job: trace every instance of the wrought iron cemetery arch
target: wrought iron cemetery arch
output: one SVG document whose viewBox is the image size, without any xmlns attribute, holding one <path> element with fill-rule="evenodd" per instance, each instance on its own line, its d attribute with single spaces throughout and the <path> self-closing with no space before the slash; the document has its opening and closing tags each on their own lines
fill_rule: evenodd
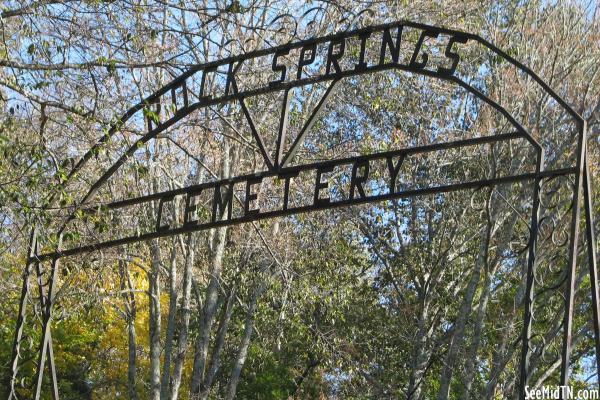
<svg viewBox="0 0 600 400">
<path fill-rule="evenodd" d="M 30 289 L 29 278 L 35 268 L 39 276 L 41 261 L 51 261 L 48 285 L 39 284 L 43 318 L 36 377 L 35 399 L 40 397 L 46 358 L 49 362 L 53 399 L 59 397 L 50 330 L 59 258 L 70 256 L 134 242 L 273 217 L 376 201 L 493 186 L 504 183 L 534 181 L 528 253 L 524 318 L 519 378 L 521 399 L 528 381 L 533 306 L 534 302 L 535 248 L 538 231 L 540 186 L 543 179 L 560 176 L 574 176 L 573 196 L 562 347 L 561 384 L 568 385 L 574 302 L 574 290 L 582 194 L 584 204 L 597 368 L 600 373 L 600 325 L 597 269 L 590 178 L 586 147 L 586 125 L 582 117 L 529 68 L 478 35 L 407 21 L 400 21 L 288 44 L 195 66 L 127 111 L 81 159 L 66 178 L 45 202 L 44 209 L 53 204 L 57 195 L 109 139 L 132 117 L 142 115 L 147 118 L 148 132 L 134 143 L 89 189 L 66 220 L 61 223 L 57 236 L 61 237 L 68 223 L 75 218 L 76 212 L 97 213 L 153 201 L 159 201 L 157 224 L 153 232 L 62 250 L 60 239 L 54 252 L 40 253 L 36 228 L 32 229 L 13 346 L 9 399 L 16 398 L 20 353 L 26 314 L 26 300 Z M 346 158 L 293 166 L 289 164 L 337 83 L 343 78 L 392 69 L 401 70 L 447 81 L 462 87 L 505 117 L 514 128 L 514 132 Z M 196 109 L 235 101 L 239 103 L 267 169 L 263 172 L 105 204 L 91 208 L 89 201 L 99 189 L 137 149 Z M 455 48 L 468 42 L 476 42 L 532 79 L 571 117 L 577 129 L 577 159 L 574 167 L 544 171 L 544 156 L 542 147 L 518 121 L 504 107 L 456 75 L 455 71 L 461 59 Z M 536 152 L 536 171 L 517 175 L 402 191 L 396 191 L 394 180 L 404 158 L 412 154 L 511 140 L 517 138 L 525 139 Z M 245 102 L 247 97 L 282 91 L 283 99 L 274 159 L 270 156 Z M 284 151 L 291 89 L 321 82 L 331 83 L 287 152 Z M 283 208 L 266 212 L 251 208 L 251 202 L 257 198 L 251 187 L 267 177 L 278 177 L 284 181 Z M 320 177 L 337 165 L 353 165 L 349 198 L 339 201 L 320 197 L 320 190 L 327 187 Z M 272 57 L 272 70 L 280 78 L 254 87 L 242 88 L 236 77 L 244 62 L 259 57 Z M 307 170 L 316 171 L 314 204 L 298 207 L 288 207 L 289 180 Z M 370 161 L 386 159 L 392 180 L 388 193 L 366 196 L 362 187 Z M 162 221 L 162 207 L 178 195 L 185 195 L 184 225 L 172 228 Z M 427 39 L 448 36 L 443 52 L 448 64 L 431 70 L 423 44 Z M 194 218 L 193 198 L 206 190 L 214 190 L 212 219 L 202 224 Z M 420 32 L 407 64 L 399 60 L 402 33 L 407 27 Z M 348 39 L 359 40 L 360 49 L 357 64 L 346 70 L 339 66 Z M 246 184 L 244 215 L 234 218 L 231 213 L 233 184 Z M 366 43 L 373 34 L 381 35 L 379 63 L 368 63 L 365 57 Z M 326 49 L 325 72 L 303 77 L 305 67 L 315 63 L 318 47 Z M 227 71 L 219 92 L 204 93 L 207 78 L 223 69 Z M 294 75 L 280 59 L 294 50 L 301 51 Z M 187 86 L 190 81 L 201 77 L 199 92 L 194 103 Z M 173 114 L 161 120 L 161 104 L 172 103 Z"/>
</svg>

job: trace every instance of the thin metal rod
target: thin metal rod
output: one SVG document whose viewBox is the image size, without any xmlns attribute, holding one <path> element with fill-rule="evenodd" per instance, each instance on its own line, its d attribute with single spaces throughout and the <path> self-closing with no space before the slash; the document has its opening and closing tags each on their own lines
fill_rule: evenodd
<svg viewBox="0 0 600 400">
<path fill-rule="evenodd" d="M 600 308 L 599 297 L 598 278 L 597 261 L 595 229 L 595 223 L 593 215 L 592 179 L 589 168 L 589 158 L 586 151 L 584 178 L 584 196 L 586 223 L 586 236 L 588 247 L 588 265 L 590 277 L 590 284 L 592 307 L 592 312 L 594 332 L 596 359 L 598 382 L 600 386 Z"/>
<path fill-rule="evenodd" d="M 326 104 L 329 98 L 337 84 L 340 80 L 335 80 L 331 82 L 331 83 L 310 115 L 307 121 L 294 141 L 290 149 L 284 158 L 282 162 L 282 167 L 286 167 L 293 158 L 304 140 L 308 132 L 312 127 L 318 116 Z"/>
<path fill-rule="evenodd" d="M 34 226 L 31 231 L 29 245 L 28 258 L 23 273 L 23 280 L 20 300 L 19 305 L 19 309 L 15 326 L 15 337 L 13 343 L 11 361 L 11 372 L 10 381 L 8 382 L 9 394 L 8 400 L 17 399 L 17 396 L 15 386 L 19 369 L 20 350 L 24 327 L 26 319 L 26 311 L 27 299 L 29 292 L 29 278 L 31 274 L 31 268 L 34 263 L 39 263 L 39 261 L 35 259 L 37 247 L 37 228 Z"/>
<path fill-rule="evenodd" d="M 286 140 L 287 133 L 289 122 L 289 113 L 291 96 L 290 95 L 290 90 L 285 90 L 284 92 L 280 117 L 278 133 L 276 146 L 275 163 L 275 169 L 279 169 L 282 167 L 283 153 Z"/>
<path fill-rule="evenodd" d="M 42 392 L 43 375 L 44 373 L 46 356 L 48 352 L 51 335 L 52 308 L 56 291 L 59 263 L 59 258 L 53 258 L 51 266 L 50 277 L 48 283 L 48 290 L 43 318 L 42 331 L 40 342 L 40 349 L 37 368 L 36 388 L 35 395 L 35 400 L 39 400 Z M 61 241 L 62 237 L 60 235 L 56 251 L 60 251 Z M 53 353 L 48 356 L 52 357 Z"/>
<path fill-rule="evenodd" d="M 519 398 L 524 400 L 526 385 L 528 387 L 531 349 L 530 341 L 532 330 L 532 326 L 534 307 L 534 287 L 536 271 L 536 248 L 538 236 L 540 213 L 540 193 L 542 180 L 538 178 L 534 180 L 533 195 L 533 201 L 530 230 L 526 277 L 526 292 L 524 302 L 524 321 L 522 333 L 522 350 L 520 364 L 520 375 Z M 543 169 L 544 161 L 544 155 L 541 150 L 537 155 L 537 161 L 536 172 L 540 173 Z"/>
<path fill-rule="evenodd" d="M 256 141 L 262 156 L 268 169 L 273 169 L 273 164 L 269 156 L 263 139 L 260 135 L 257 129 L 250 112 L 247 107 L 244 99 L 240 99 L 239 102 L 246 119 L 249 125 L 251 132 L 253 136 Z"/>
<path fill-rule="evenodd" d="M 49 331 L 48 346 L 48 359 L 51 376 L 52 394 L 53 400 L 59 400 L 58 384 L 56 372 L 55 361 L 52 340 L 51 331 Z M 38 287 L 38 291 L 40 300 L 41 310 L 45 310 L 47 305 L 45 290 L 44 291 L 43 275 L 41 267 L 41 263 L 37 262 L 36 264 L 36 268 Z"/>
<path fill-rule="evenodd" d="M 573 310 L 574 306 L 575 286 L 579 237 L 580 205 L 580 199 L 582 192 L 583 173 L 586 150 L 586 130 L 585 123 L 580 125 L 578 137 L 576 170 L 575 175 L 575 182 L 573 190 L 572 217 L 570 232 L 570 236 L 567 277 L 566 285 L 564 318 L 563 325 L 563 341 L 561 355 L 561 371 L 560 384 L 567 387 L 569 383 L 570 367 L 570 359 L 572 350 Z"/>
<path fill-rule="evenodd" d="M 448 80 L 455 83 L 466 90 L 471 93 L 484 102 L 489 105 L 505 117 L 515 128 L 521 132 L 524 136 L 538 151 L 542 151 L 542 146 L 533 137 L 524 126 L 523 126 L 503 107 L 498 103 L 492 100 L 479 90 L 475 88 L 458 78 L 454 77 L 449 77 Z"/>
</svg>

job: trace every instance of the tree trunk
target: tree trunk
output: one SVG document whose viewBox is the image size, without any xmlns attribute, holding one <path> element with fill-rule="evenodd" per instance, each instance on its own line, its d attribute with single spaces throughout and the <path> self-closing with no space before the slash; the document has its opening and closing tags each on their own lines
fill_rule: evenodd
<svg viewBox="0 0 600 400">
<path fill-rule="evenodd" d="M 263 279 L 254 290 L 248 309 L 248 312 L 245 324 L 244 334 L 240 343 L 238 350 L 238 354 L 234 363 L 226 391 L 226 400 L 232 400 L 235 398 L 237 387 L 243 366 L 247 357 L 247 353 L 254 327 L 254 315 L 258 304 L 258 300 L 267 288 L 267 280 Z"/>
<path fill-rule="evenodd" d="M 192 377 L 191 388 L 192 396 L 198 396 L 201 390 L 201 385 L 204 379 L 206 365 L 211 332 L 218 301 L 223 256 L 226 241 L 227 227 L 223 227 L 212 231 L 215 233 L 212 242 L 210 278 L 206 294 L 204 306 L 202 310 L 200 333 L 197 340 Z M 221 179 L 229 178 L 231 171 L 230 160 L 231 158 L 229 140 L 224 140 L 223 156 L 221 170 Z M 226 211 L 222 216 L 226 218 Z"/>
<path fill-rule="evenodd" d="M 444 365 L 440 381 L 440 386 L 437 397 L 438 400 L 444 400 L 448 399 L 452 377 L 455 370 L 459 351 L 463 343 L 466 323 L 472 311 L 472 303 L 480 278 L 481 272 L 487 262 L 488 251 L 491 238 L 492 226 L 493 222 L 489 218 L 486 224 L 486 231 L 484 239 L 480 247 L 475 267 L 465 291 L 464 299 L 461 305 L 455 326 L 454 333 L 449 348 L 448 352 L 444 360 Z M 489 195 L 486 204 L 489 213 L 490 199 Z"/>
<path fill-rule="evenodd" d="M 187 346 L 188 338 L 189 325 L 191 314 L 190 308 L 191 304 L 192 273 L 192 269 L 194 262 L 195 254 L 196 236 L 190 233 L 187 239 L 187 251 L 184 270 L 183 279 L 182 317 L 181 324 L 179 328 L 179 333 L 177 351 L 174 360 L 171 394 L 171 400 L 177 400 L 181 383 L 181 379 Z"/>
<path fill-rule="evenodd" d="M 407 393 L 407 399 L 413 400 L 420 399 L 422 386 L 421 382 L 423 374 L 428 362 L 429 355 L 425 348 L 428 337 L 427 328 L 426 328 L 428 317 L 428 303 L 423 301 L 422 311 L 419 319 L 417 336 L 414 341 L 415 347 L 411 364 L 411 371 Z"/>
<path fill-rule="evenodd" d="M 210 392 L 214 378 L 220 367 L 220 357 L 225 341 L 225 339 L 229 324 L 233 311 L 234 300 L 236 295 L 236 288 L 233 286 L 228 295 L 227 300 L 224 305 L 223 315 L 220 321 L 215 344 L 211 356 L 211 364 L 207 374 L 202 384 L 202 387 L 200 395 L 200 399 L 206 399 Z"/>
<path fill-rule="evenodd" d="M 221 271 L 227 228 L 225 227 L 217 230 L 215 237 L 216 243 L 212 258 L 211 275 L 205 299 L 205 304 L 202 312 L 200 332 L 196 344 L 196 348 L 191 386 L 191 391 L 193 395 L 199 395 L 204 377 L 212 326 L 213 324 L 218 302 Z"/>
<path fill-rule="evenodd" d="M 125 262 L 121 261 L 120 263 L 121 281 L 121 288 L 123 295 L 126 312 L 125 311 L 128 334 L 128 378 L 127 382 L 128 394 L 129 399 L 136 400 L 138 399 L 136 387 L 137 373 L 137 341 L 135 323 L 137 313 L 137 309 L 134 292 L 134 287 L 128 270 Z"/>
<path fill-rule="evenodd" d="M 488 302 L 490 295 L 492 278 L 495 274 L 500 264 L 500 259 L 507 248 L 514 230 L 515 225 L 518 219 L 518 215 L 514 212 L 507 224 L 507 228 L 497 241 L 496 255 L 492 259 L 486 267 L 485 274 L 483 291 L 479 303 L 472 342 L 468 353 L 464 382 L 465 389 L 463 399 L 468 400 L 472 397 L 471 391 L 475 373 L 477 370 L 477 354 L 481 340 L 481 336 L 486 315 Z"/>
<path fill-rule="evenodd" d="M 497 345 L 492 358 L 492 366 L 488 381 L 486 385 L 484 398 L 489 399 L 496 398 L 496 390 L 499 379 L 514 351 L 514 349 L 507 348 L 509 335 L 505 334 L 501 335 L 502 341 Z"/>
<path fill-rule="evenodd" d="M 160 396 L 161 400 L 168 400 L 169 396 L 169 388 L 171 369 L 171 364 L 176 315 L 177 311 L 177 303 L 178 299 L 177 292 L 177 264 L 176 260 L 177 250 L 177 244 L 176 240 L 173 240 L 173 244 L 169 277 L 170 281 L 169 294 L 169 307 L 168 314 L 166 335 L 164 347 L 163 376 L 162 376 Z"/>
<path fill-rule="evenodd" d="M 489 296 L 490 290 L 490 275 L 486 270 L 486 275 L 484 281 L 484 286 L 478 308 L 472 342 L 469 349 L 469 353 L 467 359 L 467 364 L 465 369 L 464 386 L 464 391 L 463 400 L 470 400 L 473 380 L 477 361 L 477 354 L 479 347 Z"/>
<path fill-rule="evenodd" d="M 161 351 L 160 346 L 161 320 L 160 297 L 160 251 L 157 241 L 151 242 L 152 262 L 149 283 L 149 326 L 150 360 L 150 400 L 160 400 L 160 355 Z"/>
</svg>

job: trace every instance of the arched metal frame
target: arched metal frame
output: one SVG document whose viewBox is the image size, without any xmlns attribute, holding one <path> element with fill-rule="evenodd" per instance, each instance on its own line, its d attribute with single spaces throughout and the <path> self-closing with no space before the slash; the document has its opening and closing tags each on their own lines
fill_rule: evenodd
<svg viewBox="0 0 600 400">
<path fill-rule="evenodd" d="M 519 378 L 520 398 L 524 398 L 528 379 L 534 293 L 536 244 L 538 232 L 540 187 L 543 179 L 558 176 L 575 175 L 563 328 L 561 384 L 568 385 L 569 379 L 577 256 L 582 195 L 584 205 L 597 369 L 600 374 L 600 306 L 598 296 L 598 279 L 589 162 L 587 157 L 585 121 L 533 71 L 478 35 L 406 21 L 400 21 L 288 44 L 195 66 L 127 111 L 81 159 L 68 176 L 45 202 L 44 209 L 53 204 L 56 196 L 102 146 L 134 115 L 149 110 L 154 111 L 154 117 L 148 117 L 148 133 L 138 140 L 95 182 L 57 232 L 59 242 L 54 252 L 40 254 L 36 228 L 32 229 L 28 257 L 23 276 L 23 283 L 12 354 L 9 399 L 16 399 L 15 385 L 18 377 L 20 350 L 26 315 L 26 302 L 29 291 L 29 280 L 35 266 L 43 314 L 42 329 L 36 378 L 36 399 L 40 399 L 46 356 L 49 361 L 53 399 L 59 398 L 51 335 L 52 306 L 56 292 L 56 280 L 60 258 L 134 242 L 200 230 L 309 211 L 391 199 L 493 186 L 504 183 L 534 181 L 533 198 L 527 266 L 525 303 Z M 451 82 L 463 88 L 504 116 L 516 128 L 513 133 L 449 142 L 382 153 L 289 167 L 290 163 L 335 86 L 342 78 L 392 69 L 401 70 Z M 100 212 L 98 208 L 89 206 L 89 201 L 97 191 L 137 149 L 192 112 L 201 108 L 238 100 L 268 171 L 262 173 L 234 178 L 102 205 L 102 211 L 159 200 L 159 215 L 155 232 L 65 250 L 61 248 L 60 239 L 68 223 L 74 219 L 76 211 L 89 213 Z M 372 196 L 358 195 L 342 201 L 333 202 L 319 198 L 320 174 L 340 165 L 353 164 L 352 185 L 362 191 L 358 186 L 357 168 L 374 159 L 392 160 L 390 171 L 400 167 L 404 158 L 413 154 L 515 139 L 524 138 L 536 151 L 536 171 L 532 173 L 396 192 L 392 181 L 390 193 Z M 475 41 L 535 81 L 573 120 L 577 129 L 577 158 L 575 167 L 545 171 L 543 148 L 506 109 L 454 74 L 461 57 L 453 49 L 453 45 Z M 245 102 L 247 97 L 283 91 L 283 102 L 274 159 L 270 157 Z M 309 117 L 288 152 L 284 154 L 289 109 L 290 89 L 320 82 L 332 82 Z M 249 209 L 250 186 L 262 178 L 274 176 L 286 180 L 283 209 L 261 213 Z M 266 56 L 273 56 L 272 71 L 281 74 L 281 79 L 252 89 L 240 89 L 235 75 L 246 60 Z M 305 170 L 317 170 L 316 194 L 313 205 L 293 208 L 286 207 L 290 178 Z M 212 221 L 202 224 L 187 220 L 191 197 L 207 188 L 215 190 Z M 160 211 L 163 204 L 180 194 L 187 195 L 186 222 L 182 227 L 173 228 L 161 225 Z M 449 37 L 444 54 L 450 63 L 450 67 L 439 67 L 435 70 L 427 69 L 428 56 L 422 49 L 423 41 L 441 35 Z M 230 188 L 238 182 L 246 182 L 245 216 L 235 218 L 231 217 L 231 203 L 221 197 L 221 187 Z M 403 28 L 411 28 L 421 31 L 409 63 L 398 63 Z M 337 59 L 343 56 L 345 42 L 350 38 L 360 40 L 359 62 L 351 70 L 341 70 Z M 326 73 L 302 78 L 303 68 L 314 62 L 317 47 L 328 44 Z M 218 94 L 204 94 L 204 83 L 208 74 L 217 73 L 220 66 L 228 69 L 223 93 Z M 373 33 L 382 33 L 381 57 L 379 64 L 369 65 L 365 62 L 365 43 Z M 286 79 L 287 69 L 277 59 L 300 48 L 297 76 Z M 196 74 L 203 74 L 197 103 L 192 103 L 185 83 Z M 175 111 L 170 118 L 163 121 L 155 119 L 160 113 L 160 103 L 170 95 Z M 40 262 L 51 260 L 50 276 L 47 285 L 42 284 Z M 393 62 L 386 62 L 386 56 L 390 56 Z M 398 160 L 394 167 L 393 157 Z"/>
</svg>

